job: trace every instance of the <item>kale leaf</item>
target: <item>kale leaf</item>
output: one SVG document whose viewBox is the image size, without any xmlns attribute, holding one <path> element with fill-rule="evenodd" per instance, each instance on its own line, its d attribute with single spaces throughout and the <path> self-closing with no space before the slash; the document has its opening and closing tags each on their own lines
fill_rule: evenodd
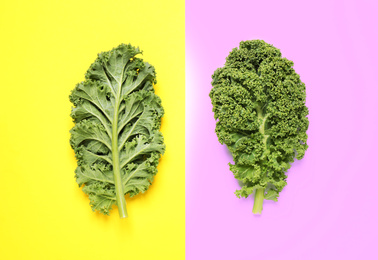
<svg viewBox="0 0 378 260">
<path fill-rule="evenodd" d="M 281 56 L 280 50 L 261 40 L 241 41 L 239 48 L 234 48 L 226 59 L 224 67 L 217 69 L 212 76 L 212 88 L 210 95 L 213 107 L 214 116 L 217 121 L 215 130 L 221 144 L 226 144 L 233 157 L 234 164 L 230 164 L 230 169 L 234 174 L 235 178 L 243 183 L 242 189 L 236 191 L 237 197 L 248 197 L 251 193 L 255 195 L 253 213 L 261 214 L 264 199 L 277 201 L 279 194 L 287 183 L 285 174 L 290 167 L 295 158 L 302 159 L 308 147 L 306 134 L 309 124 L 307 116 L 309 112 L 305 104 L 306 98 L 306 92 L 305 85 L 293 68 L 293 62 Z"/>
<path fill-rule="evenodd" d="M 100 53 L 85 75 L 85 81 L 77 84 L 69 97 L 74 106 L 71 113 L 75 126 L 70 130 L 71 135 L 70 144 L 74 150 L 78 166 L 75 171 L 77 183 L 89 197 L 92 209 L 108 215 L 113 205 L 117 204 L 120 218 L 127 217 L 125 195 L 129 193 L 130 197 L 147 190 L 157 172 L 157 166 L 161 155 L 166 150 L 160 130 L 161 119 L 164 113 L 160 98 L 155 94 L 153 86 L 156 82 L 156 75 L 154 67 L 135 56 L 141 53 L 140 49 L 129 45 L 122 44 L 108 52 Z"/>
</svg>

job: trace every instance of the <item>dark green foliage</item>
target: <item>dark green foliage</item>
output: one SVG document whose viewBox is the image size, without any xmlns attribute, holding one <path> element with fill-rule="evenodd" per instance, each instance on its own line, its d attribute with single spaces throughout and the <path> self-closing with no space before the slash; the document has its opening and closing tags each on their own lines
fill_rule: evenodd
<svg viewBox="0 0 378 260">
<path fill-rule="evenodd" d="M 261 40 L 241 42 L 239 48 L 234 48 L 227 58 L 224 67 L 218 69 L 213 73 L 212 89 L 210 93 L 216 125 L 216 132 L 219 140 L 222 144 L 226 144 L 234 159 L 234 165 L 230 164 L 230 169 L 236 178 L 244 184 L 240 190 L 236 191 L 236 195 L 240 197 L 247 197 L 258 189 L 264 188 L 264 199 L 277 200 L 279 193 L 286 184 L 286 173 L 295 158 L 302 159 L 307 148 L 308 110 L 305 104 L 306 97 L 305 86 L 300 77 L 293 69 L 293 62 L 282 57 L 280 50 Z"/>
</svg>

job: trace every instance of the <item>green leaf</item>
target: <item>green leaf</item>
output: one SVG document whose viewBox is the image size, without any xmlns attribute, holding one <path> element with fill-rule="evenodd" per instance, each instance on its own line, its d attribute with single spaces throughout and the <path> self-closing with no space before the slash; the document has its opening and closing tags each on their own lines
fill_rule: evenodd
<svg viewBox="0 0 378 260">
<path fill-rule="evenodd" d="M 239 48 L 234 48 L 229 54 L 223 67 L 216 69 L 212 77 L 212 88 L 210 92 L 210 96 L 213 107 L 214 117 L 217 121 L 215 131 L 221 144 L 226 144 L 233 157 L 234 163 L 230 168 L 236 179 L 240 180 L 243 185 L 235 194 L 239 197 L 247 197 L 258 190 L 258 206 L 260 212 L 262 198 L 276 201 L 280 192 L 286 185 L 286 172 L 291 166 L 295 159 L 302 159 L 307 149 L 308 110 L 305 104 L 306 96 L 306 89 L 304 84 L 293 68 L 293 62 L 281 56 L 280 50 L 261 40 L 240 42 Z"/>
<path fill-rule="evenodd" d="M 157 172 L 157 167 L 160 157 L 164 152 L 165 148 L 162 135 L 159 131 L 162 117 L 164 113 L 160 98 L 155 94 L 153 86 L 156 82 L 156 76 L 154 67 L 135 56 L 141 53 L 139 49 L 129 45 L 122 44 L 108 52 L 100 53 L 85 75 L 85 81 L 77 84 L 69 97 L 74 106 L 71 113 L 75 125 L 71 130 L 71 137 L 70 142 L 78 162 L 78 166 L 75 172 L 77 182 L 89 197 L 92 209 L 108 215 L 114 203 L 118 205 L 120 217 L 127 217 L 125 195 L 134 196 L 147 190 Z"/>
</svg>

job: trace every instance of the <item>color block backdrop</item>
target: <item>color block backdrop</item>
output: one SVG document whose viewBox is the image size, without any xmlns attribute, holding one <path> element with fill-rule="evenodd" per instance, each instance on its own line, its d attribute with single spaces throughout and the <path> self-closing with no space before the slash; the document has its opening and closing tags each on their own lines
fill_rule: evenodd
<svg viewBox="0 0 378 260">
<path fill-rule="evenodd" d="M 175 0 L 153 1 L 42 1 L 17 1 L 0 3 L 0 90 L 0 195 L 2 199 L 0 213 L 0 259 L 108 259 L 116 257 L 142 259 L 298 259 L 376 259 L 375 246 L 378 239 L 377 208 L 377 171 L 375 165 L 378 142 L 378 101 L 377 51 L 378 39 L 376 34 L 378 5 L 373 1 L 223 1 Z M 68 142 L 70 129 L 73 125 L 69 116 L 71 105 L 67 98 L 74 85 L 84 79 L 84 74 L 99 52 L 109 50 L 123 42 L 138 46 L 144 51 L 143 58 L 156 67 L 158 82 L 156 92 L 162 99 L 166 114 L 163 119 L 162 129 L 167 147 L 166 154 L 162 157 L 154 183 L 147 192 L 132 199 L 127 198 L 129 218 L 120 221 L 115 208 L 109 218 L 92 212 L 87 198 L 74 181 L 75 158 Z M 281 49 L 284 56 L 294 61 L 296 70 L 307 87 L 307 104 L 310 110 L 309 148 L 304 159 L 296 162 L 289 172 L 288 183 L 277 202 L 265 202 L 262 216 L 252 216 L 253 198 L 239 199 L 232 193 L 240 187 L 227 166 L 232 159 L 225 146 L 218 144 L 210 99 L 211 77 L 214 70 L 223 65 L 227 54 L 240 40 L 263 39 Z"/>
<path fill-rule="evenodd" d="M 0 6 L 0 76 L 1 80 L 0 107 L 0 196 L 2 200 L 0 210 L 0 259 L 184 259 L 185 238 L 184 169 L 184 58 L 185 52 L 184 1 L 51 1 L 1 1 Z M 76 162 L 69 144 L 69 131 L 73 125 L 70 115 L 71 106 L 68 96 L 77 83 L 84 80 L 84 74 L 99 52 L 108 51 L 122 43 L 130 43 L 144 50 L 142 57 L 156 68 L 157 78 L 156 93 L 161 97 L 165 112 L 161 127 L 167 148 L 158 168 L 158 173 L 148 191 L 131 199 L 126 198 L 129 217 L 120 221 L 116 208 L 108 218 L 91 211 L 88 198 L 77 186 L 74 177 Z"/>
<path fill-rule="evenodd" d="M 245 0 L 225 1 L 211 1 L 187 0 L 186 5 L 186 243 L 186 260 L 211 259 L 288 259 L 292 260 L 345 259 L 377 259 L 376 244 L 378 240 L 377 207 L 378 192 L 376 185 L 378 181 L 377 158 L 378 134 L 378 57 L 377 16 L 378 6 L 376 1 L 249 1 Z M 220 145 L 214 132 L 215 125 L 209 95 L 211 87 L 211 76 L 216 68 L 224 65 L 226 55 L 242 40 L 262 39 L 281 49 L 283 56 L 294 61 L 294 67 L 307 87 L 307 105 L 310 111 L 309 143 L 309 148 L 304 159 L 295 163 L 288 173 L 288 184 L 280 195 L 278 202 L 265 202 L 262 215 L 257 217 L 252 214 L 253 198 L 238 199 L 233 192 L 240 187 L 227 165 L 232 159 L 225 146 Z"/>
</svg>

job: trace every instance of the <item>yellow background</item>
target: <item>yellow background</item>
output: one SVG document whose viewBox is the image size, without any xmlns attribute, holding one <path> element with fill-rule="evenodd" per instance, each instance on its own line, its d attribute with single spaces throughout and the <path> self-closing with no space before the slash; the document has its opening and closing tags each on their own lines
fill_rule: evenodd
<svg viewBox="0 0 378 260">
<path fill-rule="evenodd" d="M 184 152 L 184 68 L 185 34 L 184 1 L 171 0 L 157 1 L 66 1 L 1 1 L 0 6 L 0 208 L 0 259 L 185 259 Z M 155 66 L 157 73 L 156 93 L 161 97 L 166 112 L 162 122 L 162 131 L 165 138 L 166 153 L 161 159 L 157 176 L 147 192 L 130 199 L 126 198 L 129 218 L 120 220 L 116 207 L 109 217 L 91 211 L 88 198 L 77 186 L 74 177 L 76 163 L 73 152 L 69 145 L 69 131 L 73 125 L 70 115 L 71 106 L 68 97 L 75 84 L 84 79 L 84 74 L 99 52 L 109 50 L 121 43 L 130 43 L 143 49 L 143 59 Z"/>
</svg>

